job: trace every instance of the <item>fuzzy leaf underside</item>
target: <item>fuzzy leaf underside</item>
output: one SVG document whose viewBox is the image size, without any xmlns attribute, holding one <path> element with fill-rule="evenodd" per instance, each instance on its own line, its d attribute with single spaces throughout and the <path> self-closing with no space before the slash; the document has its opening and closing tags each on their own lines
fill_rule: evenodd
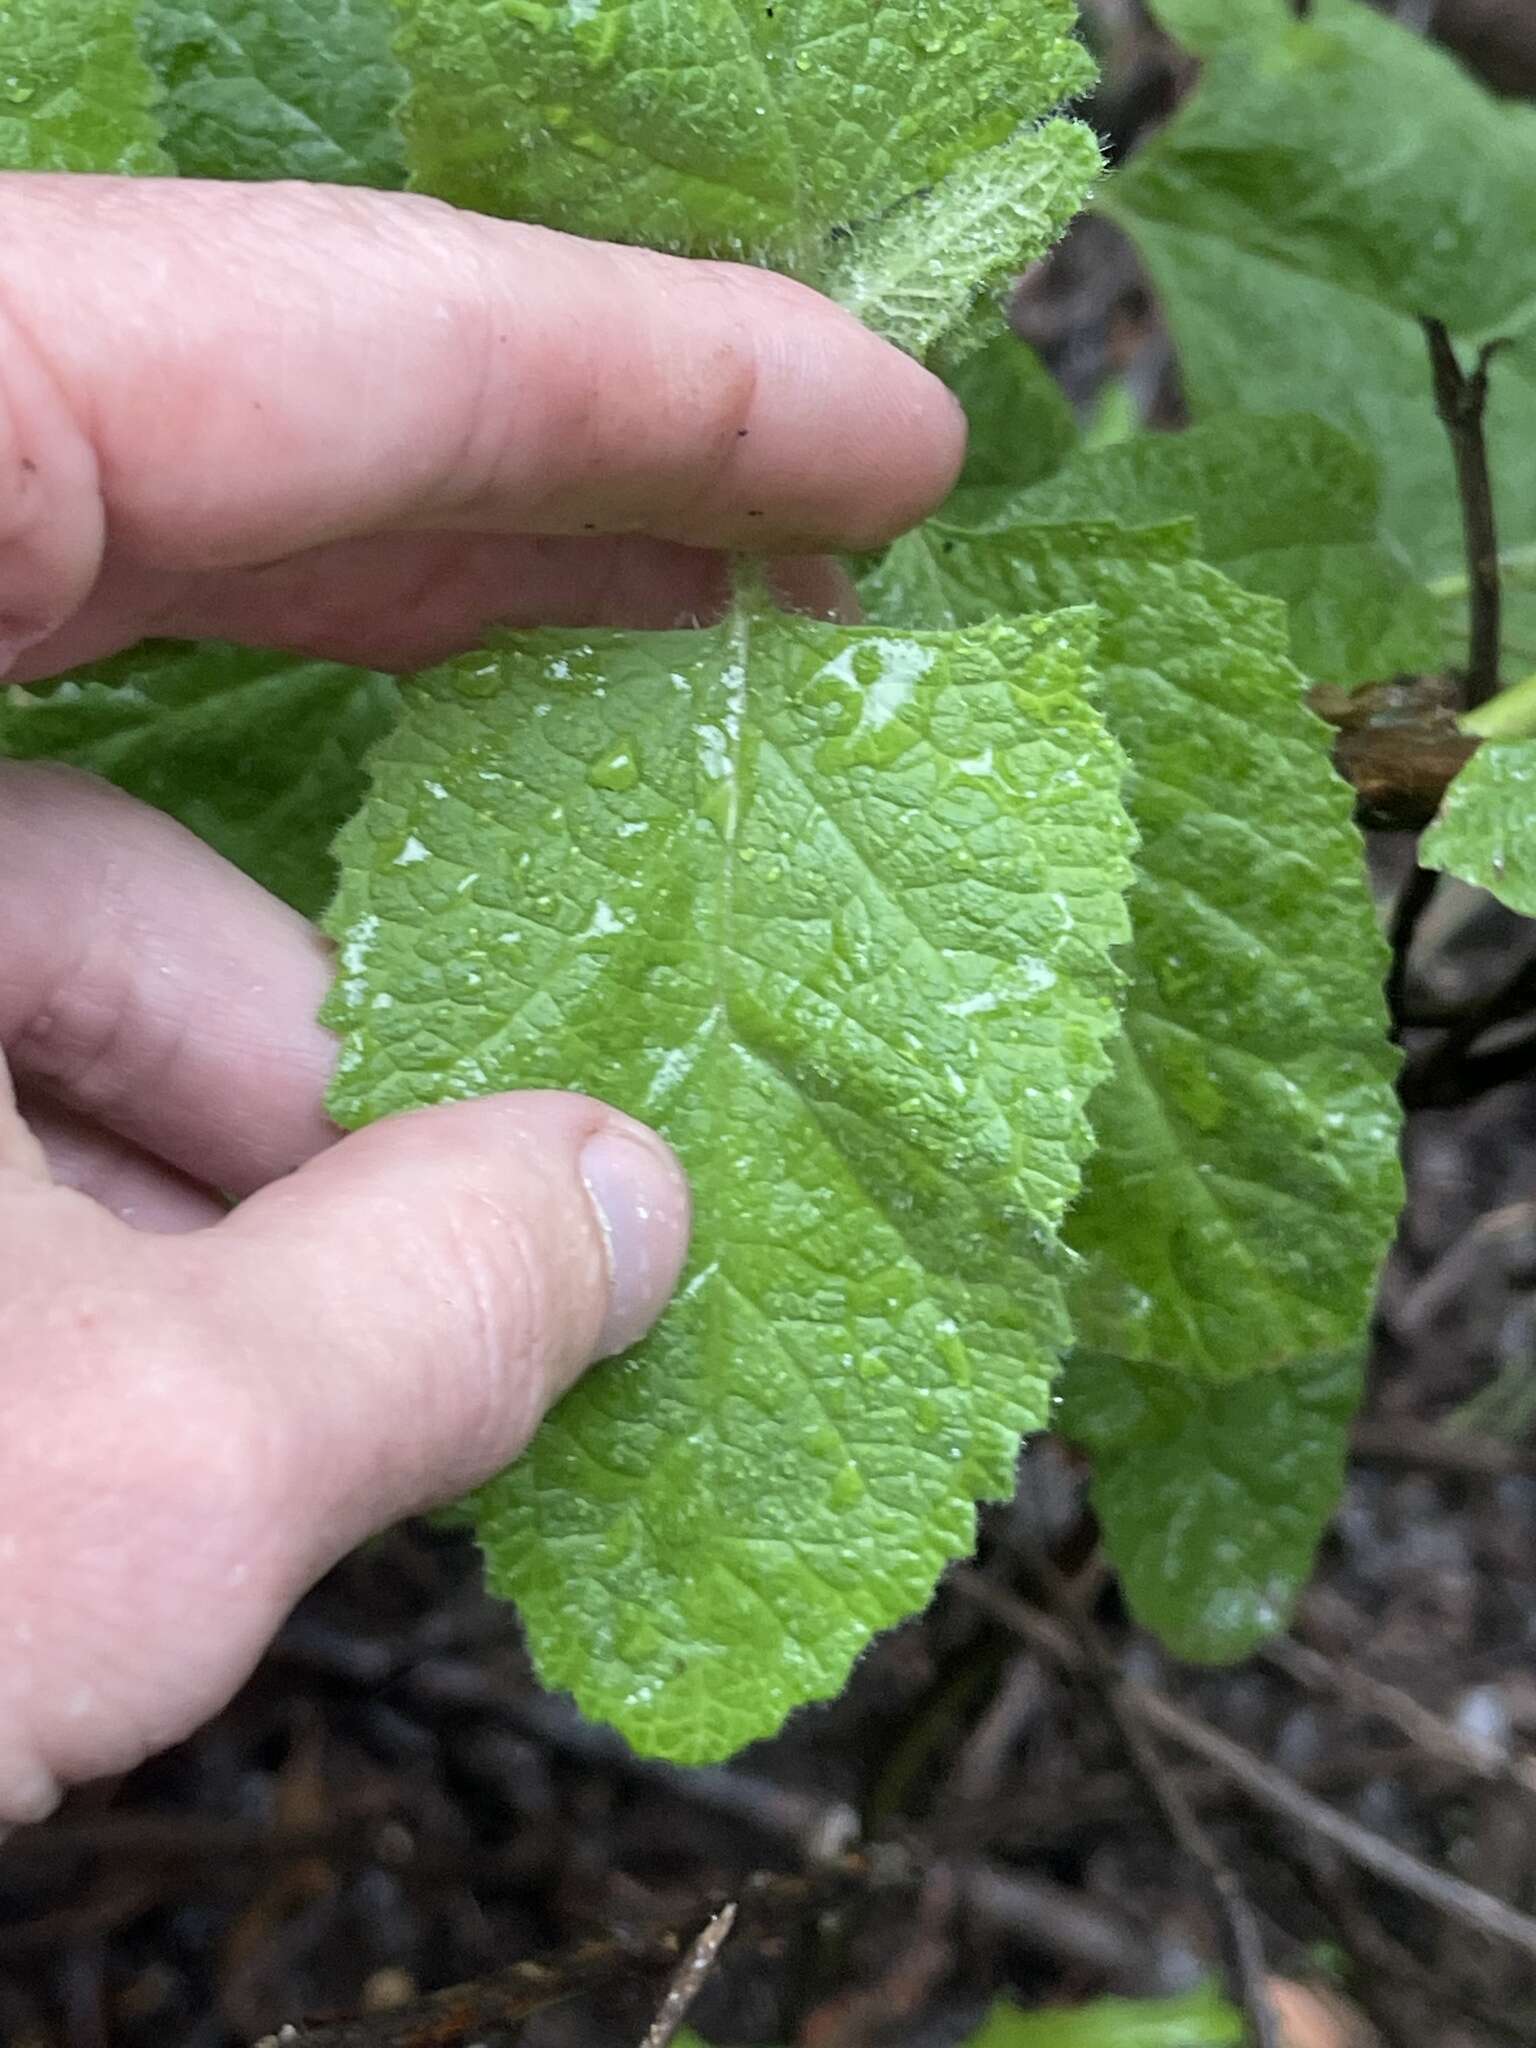
<svg viewBox="0 0 1536 2048">
<path fill-rule="evenodd" d="M 821 286 L 911 353 L 925 354 L 955 330 L 981 295 L 1043 252 L 1086 199 L 1100 167 L 1096 140 L 1076 122 L 1042 119 L 1090 82 L 1093 66 L 1074 36 L 1071 0 L 982 0 L 964 10 L 945 0 L 675 0 L 491 0 L 470 9 L 445 0 L 404 0 L 400 50 L 413 84 L 403 115 L 416 187 L 489 213 L 684 254 L 750 259 Z"/>
<path fill-rule="evenodd" d="M 827 235 L 877 218 L 1083 88 L 1092 74 L 1086 53 L 1074 38 L 1070 0 L 981 0 L 962 9 L 945 0 L 701 0 L 501 0 L 466 8 L 453 0 L 403 0 L 402 54 L 414 80 L 406 117 L 414 171 L 425 188 L 493 213 L 685 253 L 747 256 L 801 274 L 817 264 Z"/>
<path fill-rule="evenodd" d="M 1134 236 L 1169 317 L 1195 417 L 1228 409 L 1316 412 L 1365 445 L 1381 464 L 1383 530 L 1427 581 L 1462 570 L 1459 507 L 1446 436 L 1434 413 L 1419 313 L 1440 316 L 1465 343 L 1497 334 L 1516 337 L 1496 368 L 1489 426 L 1493 466 L 1509 544 L 1536 540 L 1536 237 L 1536 111 L 1493 98 L 1438 47 L 1352 0 L 1318 0 L 1308 23 L 1295 22 L 1287 0 L 1179 0 L 1161 11 L 1206 54 L 1203 81 L 1175 118 L 1112 182 L 1104 208 Z M 1536 663 L 1536 594 L 1523 594 L 1512 608 L 1511 642 Z"/>
<path fill-rule="evenodd" d="M 1092 624 L 1080 614 L 939 636 L 849 629 L 740 611 L 722 628 L 680 635 L 534 635 L 413 687 L 401 727 L 374 755 L 372 802 L 342 837 L 343 887 L 331 921 L 344 966 L 330 1018 L 346 1037 L 333 1109 L 348 1124 L 414 1104 L 517 1086 L 580 1086 L 656 1124 L 676 1146 L 695 1183 L 697 1234 L 682 1294 L 650 1340 L 582 1382 L 514 1469 L 470 1501 L 495 1585 L 519 1600 L 543 1674 L 645 1749 L 705 1759 L 769 1732 L 795 1704 L 836 1691 L 868 1637 L 924 1603 L 943 1564 L 972 1542 L 974 1500 L 1008 1489 L 1018 1433 L 1045 1421 L 1050 1374 L 1066 1335 L 1056 1237 L 1091 1140 L 1086 1111 L 1114 1025 L 1130 836 L 1119 793 L 1123 762 L 1083 689 Z"/>
<path fill-rule="evenodd" d="M 155 82 L 138 52 L 133 0 L 0 0 L 0 170 L 158 174 L 170 168 L 159 143 Z"/>
<path fill-rule="evenodd" d="M 1235 1383 L 1211 1385 L 1122 1359 L 1081 1352 L 1073 1355 L 1063 1378 L 1056 1427 L 1092 1455 L 1094 1506 L 1135 1617 L 1180 1657 L 1214 1663 L 1237 1660 L 1285 1625 L 1295 1598 L 1310 1573 L 1317 1544 L 1341 1493 L 1350 1430 L 1362 1387 L 1359 1352 L 1300 1361 Z"/>
<path fill-rule="evenodd" d="M 146 645 L 66 680 L 34 690 L 0 689 L 0 759 L 58 759 L 89 770 L 175 817 L 251 876 L 307 916 L 317 916 L 333 893 L 336 872 L 330 842 L 365 794 L 362 754 L 390 726 L 398 708 L 395 686 L 383 677 L 320 662 L 303 662 L 213 643 Z"/>
<path fill-rule="evenodd" d="M 391 0 L 143 0 L 139 13 L 144 49 L 165 91 L 161 108 L 167 149 L 183 176 L 259 180 L 288 178 L 393 189 L 405 183 L 403 144 L 393 119 L 406 83 L 390 46 L 396 19 Z"/>
<path fill-rule="evenodd" d="M 1450 872 L 1466 882 L 1485 889 L 1522 916 L 1536 917 L 1536 739 L 1486 740 L 1452 784 L 1437 819 L 1420 844 L 1420 857 L 1425 866 Z"/>
<path fill-rule="evenodd" d="M 1236 413 L 1216 416 L 1180 434 L 1144 434 L 1100 450 L 1080 450 L 1031 490 L 960 496 L 945 517 L 978 526 L 1110 518 L 1128 527 L 1193 517 L 1199 530 L 1199 555 L 1245 588 L 1286 601 L 1293 658 L 1306 673 L 1349 685 L 1430 665 L 1439 657 L 1441 627 L 1434 601 L 1412 578 L 1398 552 L 1378 537 L 1379 477 L 1370 455 L 1336 428 L 1308 414 L 1277 416 Z"/>
<path fill-rule="evenodd" d="M 864 587 L 870 616 L 948 625 L 1086 602 L 1101 607 L 1102 706 L 1131 764 L 1126 798 L 1141 838 L 1125 1028 L 1092 1111 L 1099 1143 L 1067 1235 L 1086 1263 L 1071 1292 L 1078 1337 L 1088 1347 L 1219 1382 L 1356 1340 L 1400 1201 L 1396 1111 L 1381 989 L 1386 959 L 1369 902 L 1348 791 L 1330 769 L 1326 731 L 1305 708 L 1280 609 L 1190 558 L 1188 526 L 1130 534 L 1108 525 L 1023 527 L 980 533 L 936 522 L 896 545 Z"/>
<path fill-rule="evenodd" d="M 966 161 L 940 183 L 882 221 L 853 236 L 820 275 L 822 288 L 854 315 L 914 356 L 924 357 L 952 331 L 966 309 L 1050 249 L 1085 202 L 1101 168 L 1100 148 L 1092 132 L 1078 123 L 1055 122 L 1042 129 L 1026 129 L 1013 139 Z"/>
</svg>

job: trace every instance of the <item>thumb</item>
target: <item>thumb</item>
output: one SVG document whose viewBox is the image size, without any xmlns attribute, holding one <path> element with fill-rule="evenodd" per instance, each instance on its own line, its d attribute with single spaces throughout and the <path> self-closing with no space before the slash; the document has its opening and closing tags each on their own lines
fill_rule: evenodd
<svg viewBox="0 0 1536 2048">
<path fill-rule="evenodd" d="M 582 1097 L 550 1093 L 512 1095 L 397 1116 L 354 1135 L 252 1198 L 201 1242 L 222 1268 L 205 1299 L 220 1302 L 231 1348 L 251 1356 L 292 1427 L 294 1503 L 306 1502 L 316 1571 L 386 1523 L 464 1492 L 516 1456 L 549 1406 L 589 1363 L 632 1346 L 652 1324 L 675 1286 L 687 1247 L 690 1202 L 680 1166 L 660 1139 L 623 1115 Z"/>
</svg>

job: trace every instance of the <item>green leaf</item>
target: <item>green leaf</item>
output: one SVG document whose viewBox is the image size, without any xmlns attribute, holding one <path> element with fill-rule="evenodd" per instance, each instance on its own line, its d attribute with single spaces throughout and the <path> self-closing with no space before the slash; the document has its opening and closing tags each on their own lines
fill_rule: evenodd
<svg viewBox="0 0 1536 2048">
<path fill-rule="evenodd" d="M 1207 56 L 1246 37 L 1263 38 L 1272 36 L 1277 26 L 1277 6 L 1285 6 L 1295 20 L 1294 0 L 1151 0 L 1151 11 L 1160 26 L 1198 55 Z"/>
<path fill-rule="evenodd" d="M 939 635 L 842 628 L 740 608 L 719 629 L 666 635 L 541 633 L 414 685 L 400 729 L 375 752 L 373 800 L 342 838 L 343 884 L 331 921 L 344 964 L 330 1019 L 346 1036 L 333 1109 L 348 1125 L 413 1104 L 519 1086 L 580 1087 L 645 1118 L 670 1137 L 693 1176 L 697 1226 L 689 1277 L 655 1336 L 571 1394 L 518 1466 L 471 1501 L 495 1586 L 519 1600 L 543 1675 L 642 1748 L 689 1760 L 720 1756 L 773 1729 L 792 1706 L 836 1690 L 870 1635 L 924 1603 L 943 1564 L 972 1544 L 974 1499 L 1008 1490 L 1019 1431 L 1044 1422 L 1053 1363 L 1065 1336 L 1056 1235 L 1091 1140 L 1086 1111 L 1114 1025 L 1130 836 L 1119 794 L 1124 763 L 1083 691 L 1092 624 L 1080 614 Z"/>
<path fill-rule="evenodd" d="M 1034 350 L 1006 330 L 952 371 L 947 380 L 966 409 L 970 434 L 966 463 L 958 488 L 961 492 L 993 486 L 1023 488 L 1043 480 L 1059 468 L 1078 443 L 1078 428 L 1066 395 Z"/>
<path fill-rule="evenodd" d="M 1082 438 L 1084 449 L 1094 452 L 1132 440 L 1141 431 L 1141 415 L 1137 399 L 1129 381 L 1124 376 L 1116 376 L 1104 385 L 1094 401 L 1091 414 L 1084 426 Z"/>
<path fill-rule="evenodd" d="M 997 2006 L 979 2033 L 972 2038 L 967 2048 L 1240 2048 L 1247 2035 L 1242 2020 L 1212 1986 L 1169 2000 L 1130 2001 L 1112 1998 L 1075 2008 L 1025 2013 L 1003 2003 Z"/>
<path fill-rule="evenodd" d="M 1219 566 L 1244 588 L 1274 597 L 1286 605 L 1292 658 L 1309 676 L 1349 686 L 1434 669 L 1445 657 L 1445 643 L 1433 599 L 1405 570 L 1395 551 L 1372 539 L 1314 544 L 1301 540 L 1254 554 L 1223 559 Z"/>
<path fill-rule="evenodd" d="M 1336 428 L 1306 413 L 1280 417 L 1229 412 L 1179 434 L 1145 434 L 1096 450 L 1082 449 L 1029 491 L 958 492 L 943 515 L 948 523 L 976 526 L 1112 518 L 1129 527 L 1191 517 L 1199 526 L 1201 556 L 1247 588 L 1286 600 L 1294 659 L 1307 673 L 1348 684 L 1426 667 L 1439 658 L 1441 627 L 1433 598 L 1413 581 L 1396 550 L 1378 539 L 1379 479 L 1372 457 Z"/>
<path fill-rule="evenodd" d="M 362 753 L 387 729 L 397 710 L 396 691 L 385 678 L 320 662 L 304 662 L 214 644 L 149 644 L 43 690 L 0 689 L 0 758 L 58 759 L 86 768 L 177 818 L 245 871 L 308 916 L 317 916 L 335 888 L 331 840 L 364 795 Z"/>
<path fill-rule="evenodd" d="M 1084 203 L 1101 167 L 1099 144 L 1090 130 L 1076 123 L 1057 122 L 1043 130 L 1027 129 L 1006 143 L 969 159 L 942 181 L 864 232 L 851 237 L 819 280 L 827 293 L 860 319 L 915 356 L 924 357 L 990 289 L 996 291 L 1054 244 Z"/>
<path fill-rule="evenodd" d="M 1127 1360 L 1079 1351 L 1068 1363 L 1056 1426 L 1093 1456 L 1093 1502 L 1131 1608 L 1178 1656 L 1209 1663 L 1239 1659 L 1286 1623 L 1294 1599 L 1310 1574 L 1316 1546 L 1341 1494 L 1349 1432 L 1363 1384 L 1358 1352 L 1301 1361 L 1227 1385 L 1201 1383 Z"/>
<path fill-rule="evenodd" d="M 983 285 L 1036 252 L 1084 197 L 1098 165 L 1093 138 L 1070 122 L 1028 127 L 1088 84 L 1092 64 L 1073 36 L 1070 0 L 683 0 L 494 0 L 470 9 L 449 0 L 405 0 L 401 52 L 414 81 L 405 116 L 412 170 L 420 188 L 478 209 L 594 236 L 689 253 L 748 258 L 845 291 L 875 325 L 921 348 L 954 324 Z"/>
<path fill-rule="evenodd" d="M 166 141 L 178 171 L 184 176 L 256 180 L 290 177 L 322 182 L 396 188 L 404 183 L 403 145 L 393 118 L 404 91 L 404 75 L 390 48 L 395 16 L 390 0 L 143 0 L 141 19 L 145 51 L 165 90 Z"/>
<path fill-rule="evenodd" d="M 1536 916 L 1536 740 L 1528 739 L 1486 740 L 1452 784 L 1437 819 L 1421 842 L 1420 857 L 1425 866 L 1446 871 L 1487 890 L 1522 916 Z"/>
<path fill-rule="evenodd" d="M 1414 319 L 1428 309 L 1464 332 L 1487 332 L 1528 311 L 1536 260 L 1523 226 L 1536 202 L 1536 113 L 1488 93 L 1446 50 L 1353 0 L 1317 0 L 1310 21 L 1298 23 L 1288 0 L 1221 9 L 1231 32 L 1212 45 L 1199 91 L 1148 150 L 1137 154 L 1114 189 L 1116 206 L 1188 231 L 1209 233 Z"/>
<path fill-rule="evenodd" d="M 1004 2002 L 997 2005 L 979 2031 L 968 2038 L 963 2048 L 1240 2048 L 1245 2035 L 1240 2017 L 1211 1986 L 1168 2000 L 1101 2000 L 1088 2005 L 1025 2013 Z M 707 2048 L 699 2036 L 685 2028 L 675 2036 L 679 2048 Z"/>
<path fill-rule="evenodd" d="M 1536 739 L 1536 674 L 1532 674 L 1498 691 L 1486 701 L 1460 716 L 1458 723 L 1463 734 L 1480 738 L 1507 739 Z"/>
<path fill-rule="evenodd" d="M 137 49 L 133 0 L 0 0 L 0 170 L 99 172 L 151 175 L 169 168 L 159 145 L 154 82 Z"/>
<path fill-rule="evenodd" d="M 1087 1264 L 1072 1293 L 1079 1338 L 1090 1347 L 1210 1379 L 1233 1379 L 1356 1339 L 1400 1203 L 1393 1070 L 1380 987 L 1387 959 L 1371 911 L 1349 792 L 1331 771 L 1327 731 L 1303 706 L 1301 677 L 1286 658 L 1282 611 L 1188 557 L 1188 526 L 1128 534 L 1111 526 L 1021 526 L 984 534 L 936 522 L 895 545 L 864 588 L 871 617 L 947 625 L 1090 602 L 1102 608 L 1103 708 L 1132 765 L 1127 797 L 1141 840 L 1126 1028 L 1093 1111 L 1099 1142 L 1068 1236 Z"/>
<path fill-rule="evenodd" d="M 1536 538 L 1536 236 L 1536 111 L 1493 98 L 1444 51 L 1354 0 L 1318 0 L 1312 22 L 1296 23 L 1285 0 L 1184 0 L 1162 11 L 1209 55 L 1202 83 L 1181 112 L 1113 181 L 1105 208 L 1132 233 L 1160 291 L 1197 418 L 1228 409 L 1316 412 L 1365 445 L 1381 465 L 1383 528 L 1425 580 L 1462 568 L 1459 507 L 1446 435 L 1435 415 L 1419 313 L 1442 317 L 1464 341 L 1508 332 L 1520 340 L 1496 365 L 1490 429 L 1496 484 L 1510 542 Z M 1519 624 L 1528 639 L 1536 617 Z"/>
</svg>

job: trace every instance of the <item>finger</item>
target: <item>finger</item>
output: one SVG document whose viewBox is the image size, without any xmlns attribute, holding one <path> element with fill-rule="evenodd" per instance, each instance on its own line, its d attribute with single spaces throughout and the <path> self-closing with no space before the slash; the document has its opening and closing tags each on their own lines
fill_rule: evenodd
<svg viewBox="0 0 1536 2048">
<path fill-rule="evenodd" d="M 95 581 L 105 546 L 105 508 L 94 446 L 68 405 L 43 355 L 12 338 L 0 300 L 0 677 L 14 652 L 38 641 L 85 602 Z"/>
<path fill-rule="evenodd" d="M 834 558 L 823 557 L 788 558 L 770 565 L 769 581 L 775 597 L 786 609 L 837 624 L 859 624 L 864 616 L 857 588 L 848 570 Z"/>
<path fill-rule="evenodd" d="M 10 440 L 32 466 L 23 484 L 0 470 L 0 489 L 48 508 L 0 556 L 11 638 L 34 642 L 68 618 L 101 565 L 102 537 L 135 564 L 175 572 L 233 568 L 376 531 L 637 532 L 700 546 L 788 552 L 872 547 L 921 517 L 947 490 L 959 465 L 964 425 L 943 387 L 819 296 L 774 275 L 595 244 L 452 211 L 420 198 L 322 188 L 11 176 L 0 181 L 0 232 L 7 250 L 7 354 L 23 367 L 7 377 Z M 42 532 L 73 535 L 73 548 L 38 552 Z M 49 394 L 59 393 L 72 425 L 64 429 Z"/>
<path fill-rule="evenodd" d="M 288 1498 L 313 1502 L 313 1572 L 382 1523 L 460 1493 L 506 1463 L 524 1445 L 540 1417 L 586 1364 L 630 1347 L 650 1326 L 673 1289 L 687 1248 L 690 1203 L 680 1167 L 659 1139 L 627 1118 L 579 1096 L 544 1094 L 500 1097 L 392 1118 L 357 1134 L 250 1200 L 197 1245 L 198 1269 L 232 1345 L 248 1348 L 301 1419 Z"/>
<path fill-rule="evenodd" d="M 36 1135 L 19 1112 L 10 1075 L 5 1059 L 0 1056 L 0 1176 L 15 1180 L 46 1181 L 50 1176 L 47 1161 Z"/>
<path fill-rule="evenodd" d="M 49 1176 L 56 1185 L 83 1193 L 134 1229 L 170 1236 L 206 1228 L 228 1213 L 228 1205 L 209 1191 L 118 1137 L 91 1124 L 47 1097 L 29 1092 L 20 1105 L 23 1118 L 43 1152 Z"/>
<path fill-rule="evenodd" d="M 589 1101 L 549 1096 L 504 1098 L 401 1118 L 349 1139 L 209 1232 L 174 1238 L 139 1237 L 72 1191 L 0 1173 L 0 1278 L 7 1356 L 4 1486 L 0 1488 L 0 1630 L 25 1653 L 0 1659 L 0 1823 L 45 1814 L 61 1784 L 120 1770 L 188 1733 L 241 1684 L 296 1597 L 357 1540 L 408 1510 L 458 1493 L 514 1456 L 548 1403 L 590 1359 L 631 1342 L 659 1309 L 677 1274 L 687 1235 L 687 1193 L 672 1156 L 641 1128 Z"/>
<path fill-rule="evenodd" d="M 202 1184 L 243 1195 L 335 1141 L 322 1101 L 335 1059 L 335 1040 L 315 1020 L 333 974 L 330 952 L 313 928 L 168 818 L 75 771 L 51 765 L 0 764 L 0 1042 L 18 1078 Z"/>
<path fill-rule="evenodd" d="M 417 670 L 482 644 L 492 629 L 538 625 L 667 629 L 716 617 L 729 601 L 729 568 L 722 555 L 634 536 L 616 540 L 518 539 L 465 535 L 391 536 L 333 544 L 265 567 L 203 575 L 147 571 L 122 561 L 108 566 L 89 599 L 64 628 L 19 658 L 9 679 L 21 683 L 59 674 L 150 637 L 217 638 L 393 671 Z M 788 558 L 774 566 L 777 592 L 789 607 L 828 617 L 848 616 L 847 576 L 825 557 Z"/>
<path fill-rule="evenodd" d="M 8 679 L 20 683 L 62 673 L 147 638 L 216 638 L 397 672 L 419 669 L 483 644 L 491 629 L 539 626 L 670 628 L 715 615 L 729 600 L 729 572 L 725 556 L 636 536 L 613 540 L 439 534 L 382 536 L 334 543 L 256 567 L 209 573 L 154 572 L 120 559 L 109 562 L 88 602 L 58 631 L 16 661 Z"/>
</svg>

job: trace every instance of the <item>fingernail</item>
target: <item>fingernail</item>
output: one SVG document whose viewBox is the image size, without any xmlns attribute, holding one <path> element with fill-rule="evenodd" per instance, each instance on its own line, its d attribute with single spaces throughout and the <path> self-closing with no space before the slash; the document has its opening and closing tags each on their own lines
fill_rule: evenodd
<svg viewBox="0 0 1536 2048">
<path fill-rule="evenodd" d="M 601 1228 L 608 1254 L 610 1289 L 608 1310 L 599 1339 L 598 1357 L 609 1357 L 630 1347 L 651 1328 L 675 1288 L 687 1248 L 689 1213 L 688 1187 L 674 1156 L 660 1141 L 637 1127 L 632 1132 L 608 1128 L 586 1141 L 579 1168 Z"/>
</svg>

